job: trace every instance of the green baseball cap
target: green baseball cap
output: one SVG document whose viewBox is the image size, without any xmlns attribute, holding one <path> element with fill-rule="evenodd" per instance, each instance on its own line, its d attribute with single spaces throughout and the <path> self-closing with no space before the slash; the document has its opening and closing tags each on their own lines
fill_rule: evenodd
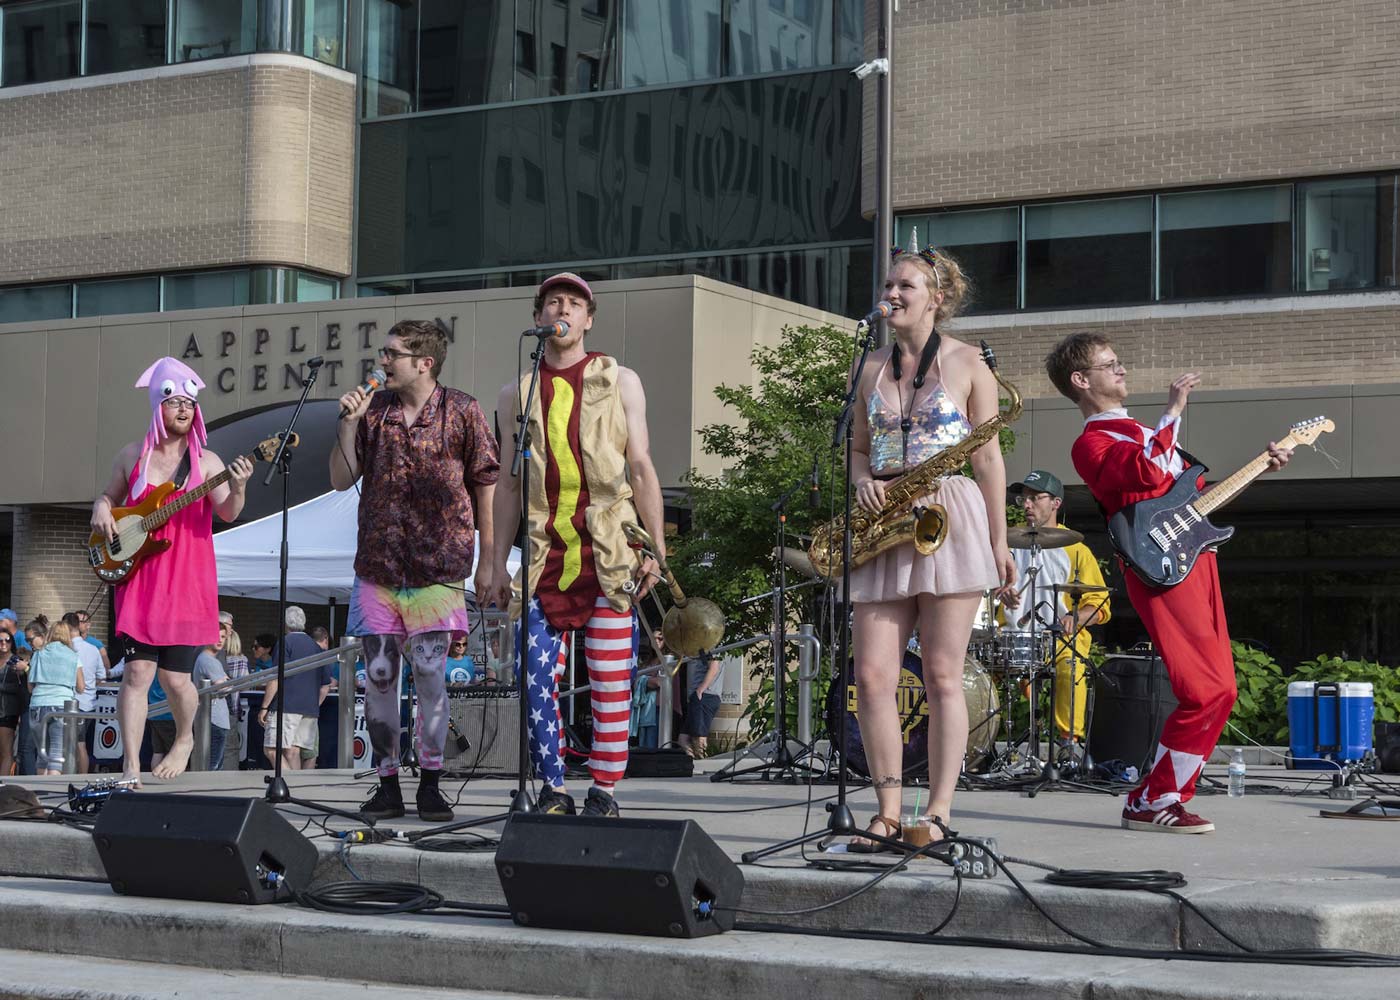
<svg viewBox="0 0 1400 1000">
<path fill-rule="evenodd" d="M 1063 500 L 1064 496 L 1063 484 L 1055 475 L 1043 470 L 1033 470 L 1021 481 L 1010 486 L 1007 492 L 1013 497 L 1017 497 L 1027 489 L 1036 492 L 1044 492 Z"/>
</svg>

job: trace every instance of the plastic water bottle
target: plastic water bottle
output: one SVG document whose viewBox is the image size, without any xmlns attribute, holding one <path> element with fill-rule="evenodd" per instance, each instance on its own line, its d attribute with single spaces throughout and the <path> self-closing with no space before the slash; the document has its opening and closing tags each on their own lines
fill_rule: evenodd
<svg viewBox="0 0 1400 1000">
<path fill-rule="evenodd" d="M 1242 748 L 1236 748 L 1228 767 L 1228 797 L 1243 797 L 1245 792 L 1246 765 Z"/>
</svg>

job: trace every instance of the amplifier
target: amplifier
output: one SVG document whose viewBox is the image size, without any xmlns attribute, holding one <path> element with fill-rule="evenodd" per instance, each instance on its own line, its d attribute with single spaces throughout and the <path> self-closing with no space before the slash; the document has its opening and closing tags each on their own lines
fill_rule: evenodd
<svg viewBox="0 0 1400 1000">
<path fill-rule="evenodd" d="M 449 697 L 449 717 L 455 732 L 450 732 L 446 741 L 444 770 L 452 777 L 463 777 L 471 773 L 506 773 L 514 776 L 517 772 L 520 733 L 518 697 Z M 466 749 L 458 749 L 462 742 L 458 737 L 466 738 Z"/>
</svg>

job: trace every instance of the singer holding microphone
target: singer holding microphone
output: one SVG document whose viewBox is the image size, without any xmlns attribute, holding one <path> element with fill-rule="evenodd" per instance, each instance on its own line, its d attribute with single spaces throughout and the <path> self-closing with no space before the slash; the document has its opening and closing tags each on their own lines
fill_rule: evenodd
<svg viewBox="0 0 1400 1000">
<path fill-rule="evenodd" d="M 665 558 L 663 506 L 659 480 L 650 457 L 645 395 L 638 375 L 609 356 L 584 348 L 585 335 L 593 326 L 596 304 L 591 288 L 581 276 L 566 272 L 549 277 L 537 288 L 533 319 L 544 353 L 528 418 L 531 438 L 528 510 L 530 603 L 516 648 L 527 680 L 531 759 L 545 783 L 536 805 L 543 814 L 575 814 L 574 800 L 566 791 L 557 685 L 573 630 L 582 629 L 594 728 L 589 767 L 593 782 L 582 808 L 583 815 L 618 816 L 613 787 L 626 773 L 632 674 L 639 643 L 638 617 L 633 604 L 647 594 L 658 568 L 653 558 L 640 559 L 629 546 L 621 525 L 639 520 Z M 522 516 L 520 470 L 512 470 L 496 490 L 494 565 L 490 593 L 495 604 L 521 617 L 519 578 L 512 584 L 505 561 Z M 499 426 L 513 428 L 529 387 L 529 376 L 503 387 L 496 405 Z"/>
<path fill-rule="evenodd" d="M 377 790 L 361 808 L 362 815 L 378 819 L 400 817 L 405 811 L 398 775 L 400 755 L 399 656 L 410 662 L 419 703 L 416 731 L 421 776 L 415 800 L 419 817 L 430 822 L 449 822 L 454 813 L 438 789 L 449 717 L 444 668 L 452 631 L 470 631 L 463 582 L 472 573 L 478 526 L 481 548 L 473 587 L 479 596 L 492 591 L 493 495 L 500 466 L 494 434 L 476 398 L 438 383 L 447 350 L 447 333 L 436 322 L 407 320 L 393 325 L 379 354 L 383 379 L 374 378 L 341 397 L 341 418 L 329 460 L 331 485 L 342 492 L 361 480 L 355 572 L 346 633 L 366 639 L 366 720 L 379 778 Z"/>
<path fill-rule="evenodd" d="M 945 542 L 932 555 L 920 555 L 909 541 L 851 570 L 854 663 L 859 723 L 879 809 L 868 829 L 881 837 L 901 836 L 903 735 L 895 697 L 902 657 L 915 626 L 919 632 L 929 717 L 929 816 L 947 825 L 969 730 L 963 686 L 963 664 L 982 590 L 1013 585 L 1017 571 L 1006 541 L 1005 502 L 1006 476 L 998 441 L 994 438 L 971 456 L 975 481 L 955 474 L 944 478 L 935 500 L 947 509 L 948 531 Z M 874 513 L 885 508 L 885 483 L 960 442 L 978 425 L 998 413 L 998 386 L 976 347 L 942 334 L 936 329 L 958 313 L 969 286 L 956 260 L 927 248 L 918 254 L 895 250 L 884 293 L 892 344 L 873 352 L 858 387 L 853 428 L 852 474 L 857 504 Z M 891 849 L 858 837 L 847 848 L 859 854 Z"/>
</svg>

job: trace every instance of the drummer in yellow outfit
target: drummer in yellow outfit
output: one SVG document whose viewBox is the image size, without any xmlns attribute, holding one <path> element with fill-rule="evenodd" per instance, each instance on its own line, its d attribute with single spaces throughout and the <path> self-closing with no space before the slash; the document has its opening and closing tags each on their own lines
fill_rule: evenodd
<svg viewBox="0 0 1400 1000">
<path fill-rule="evenodd" d="M 1073 635 L 1074 656 L 1077 660 L 1073 688 L 1070 683 L 1072 663 L 1070 642 L 1055 636 L 1056 693 L 1054 711 L 1057 736 L 1063 745 L 1071 739 L 1070 711 L 1073 704 L 1073 740 L 1083 741 L 1087 696 L 1085 669 L 1092 640 L 1087 626 L 1108 622 L 1111 612 L 1106 588 L 1088 594 L 1080 599 L 1077 619 L 1072 613 L 1073 599 L 1052 589 L 1071 582 L 1104 588 L 1104 579 L 1096 558 L 1082 540 L 1061 548 L 1013 549 L 1012 553 L 1017 565 L 1017 579 L 1031 581 L 1029 571 L 1035 559 L 1040 567 L 1034 577 L 1034 595 L 1028 587 L 1020 593 L 1010 593 L 1003 598 L 1006 625 L 1018 629 L 1029 629 L 1031 615 L 1040 610 L 1042 624 L 1047 623 L 1046 610 L 1053 607 L 1066 637 Z M 1059 514 L 1065 493 L 1061 481 L 1048 471 L 1036 470 L 1008 488 L 1009 499 L 1023 508 L 1029 526 L 1037 528 L 1059 528 Z"/>
</svg>

